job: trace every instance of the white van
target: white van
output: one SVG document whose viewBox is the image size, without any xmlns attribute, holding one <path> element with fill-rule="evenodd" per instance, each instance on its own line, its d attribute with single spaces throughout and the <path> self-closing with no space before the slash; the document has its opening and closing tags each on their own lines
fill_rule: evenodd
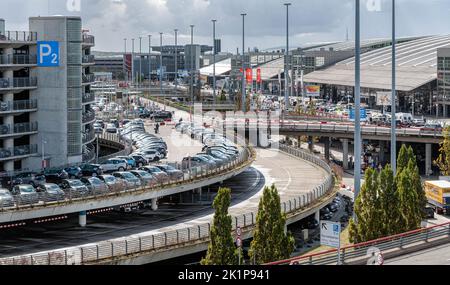
<svg viewBox="0 0 450 285">
<path fill-rule="evenodd" d="M 397 121 L 401 121 L 403 123 L 410 123 L 412 122 L 414 118 L 412 114 L 408 113 L 397 113 L 396 115 L 396 119 Z"/>
</svg>

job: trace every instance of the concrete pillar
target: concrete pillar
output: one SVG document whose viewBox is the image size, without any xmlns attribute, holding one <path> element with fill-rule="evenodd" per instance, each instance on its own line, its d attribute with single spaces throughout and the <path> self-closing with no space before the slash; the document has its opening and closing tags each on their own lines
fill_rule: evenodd
<svg viewBox="0 0 450 285">
<path fill-rule="evenodd" d="M 309 143 L 308 148 L 310 152 L 313 152 L 314 150 L 314 138 L 312 137 L 308 137 L 308 141 Z"/>
<path fill-rule="evenodd" d="M 343 166 L 345 170 L 348 170 L 349 168 L 349 141 L 348 139 L 344 139 L 343 141 L 342 139 L 343 147 Z"/>
<path fill-rule="evenodd" d="M 319 222 L 320 220 L 320 211 L 317 211 L 315 214 L 315 220 Z"/>
<path fill-rule="evenodd" d="M 431 173 L 432 167 L 432 145 L 430 144 L 426 144 L 426 175 L 429 176 L 433 173 Z"/>
<path fill-rule="evenodd" d="M 79 213 L 79 223 L 80 227 L 86 227 L 87 223 L 87 212 L 85 211 L 83 211 Z"/>
<path fill-rule="evenodd" d="M 448 105 L 445 105 L 444 103 L 443 108 L 443 116 L 444 118 L 448 118 Z"/>
<path fill-rule="evenodd" d="M 330 161 L 330 138 L 325 138 L 325 142 L 324 146 L 325 152 L 324 150 L 325 154 L 325 159 L 328 161 Z"/>
<path fill-rule="evenodd" d="M 151 208 L 153 212 L 154 211 L 157 211 L 158 209 L 157 198 L 155 198 L 151 200 L 152 204 Z"/>
<path fill-rule="evenodd" d="M 298 148 L 301 148 L 302 142 L 301 138 L 303 137 L 299 136 L 297 138 L 298 144 Z"/>
<path fill-rule="evenodd" d="M 386 146 L 386 142 L 384 141 L 380 141 L 380 153 L 379 155 L 380 163 L 384 163 L 386 159 L 385 154 Z"/>
</svg>

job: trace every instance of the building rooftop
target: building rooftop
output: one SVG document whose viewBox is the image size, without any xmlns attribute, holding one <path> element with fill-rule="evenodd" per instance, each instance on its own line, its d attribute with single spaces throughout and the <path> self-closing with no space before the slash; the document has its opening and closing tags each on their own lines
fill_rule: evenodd
<svg viewBox="0 0 450 285">
<path fill-rule="evenodd" d="M 450 35 L 444 36 L 430 36 L 417 39 L 397 45 L 396 63 L 397 69 L 397 90 L 409 92 L 437 79 L 437 51 L 439 48 L 450 47 Z M 392 47 L 388 46 L 365 53 L 361 55 L 361 87 L 366 88 L 391 90 L 391 71 L 392 67 L 391 54 Z M 355 59 L 354 57 L 322 70 L 313 72 L 305 76 L 304 81 L 308 83 L 315 83 L 333 85 L 350 86 L 354 86 Z"/>
</svg>

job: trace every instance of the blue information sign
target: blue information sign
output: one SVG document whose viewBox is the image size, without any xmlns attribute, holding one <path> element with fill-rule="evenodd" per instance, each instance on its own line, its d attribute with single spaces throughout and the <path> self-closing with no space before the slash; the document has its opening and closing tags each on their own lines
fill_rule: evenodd
<svg viewBox="0 0 450 285">
<path fill-rule="evenodd" d="M 362 121 L 366 121 L 367 119 L 367 110 L 363 108 L 362 108 L 360 113 L 360 117 Z M 349 119 L 352 121 L 356 120 L 355 119 L 355 109 L 350 109 L 349 115 Z"/>
<path fill-rule="evenodd" d="M 41 67 L 58 67 L 60 63 L 59 52 L 59 42 L 55 41 L 39 41 L 37 44 L 37 56 L 38 66 Z"/>
</svg>

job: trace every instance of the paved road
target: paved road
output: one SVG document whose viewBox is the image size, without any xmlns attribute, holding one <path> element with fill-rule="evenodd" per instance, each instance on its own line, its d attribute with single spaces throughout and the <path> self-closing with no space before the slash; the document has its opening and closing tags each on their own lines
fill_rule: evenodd
<svg viewBox="0 0 450 285">
<path fill-rule="evenodd" d="M 450 265 L 450 245 L 443 245 L 435 248 L 422 251 L 400 257 L 385 261 L 385 265 Z"/>
<path fill-rule="evenodd" d="M 153 212 L 147 211 L 138 215 L 110 215 L 88 218 L 88 226 L 85 230 L 78 228 L 75 220 L 68 221 L 67 224 L 52 226 L 38 226 L 31 229 L 17 232 L 12 231 L 2 236 L 2 242 L 0 246 L 0 257 L 11 256 L 27 253 L 37 253 L 58 249 L 67 249 L 74 246 L 86 245 L 106 240 L 144 236 L 204 224 L 211 221 L 213 212 L 210 206 L 198 209 L 189 207 L 163 206 L 159 211 Z M 229 212 L 234 216 L 246 214 L 257 209 L 262 192 L 264 186 L 275 184 L 278 188 L 282 202 L 302 195 L 320 184 L 326 177 L 326 172 L 319 167 L 275 150 L 258 149 L 257 158 L 252 169 L 226 182 L 224 186 L 232 188 L 234 200 Z M 174 159 L 183 156 L 187 148 L 185 147 L 178 152 L 169 145 L 179 143 L 178 139 L 168 140 L 170 158 Z M 189 114 L 176 110 L 175 120 L 181 117 L 189 118 Z M 161 130 L 164 136 L 167 132 L 175 136 L 180 136 L 169 131 L 170 127 L 165 127 Z M 194 145 L 192 152 L 198 150 Z M 167 110 L 174 110 L 168 106 Z"/>
</svg>

